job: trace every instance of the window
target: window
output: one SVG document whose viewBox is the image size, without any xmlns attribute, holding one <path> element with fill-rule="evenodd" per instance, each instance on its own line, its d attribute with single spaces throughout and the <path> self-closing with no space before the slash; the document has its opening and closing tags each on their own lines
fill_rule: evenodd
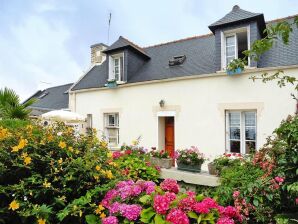
<svg viewBox="0 0 298 224">
<path fill-rule="evenodd" d="M 249 31 L 249 27 L 244 27 L 246 28 L 242 28 L 230 31 L 224 32 L 222 34 L 222 40 L 223 44 L 222 51 L 222 66 L 224 70 L 232 60 L 240 58 L 244 58 L 244 56 L 243 51 L 247 50 L 250 48 L 249 39 L 250 32 Z"/>
<path fill-rule="evenodd" d="M 256 111 L 226 111 L 226 145 L 229 152 L 241 153 L 246 154 L 250 152 L 251 150 L 256 148 Z"/>
<path fill-rule="evenodd" d="M 175 56 L 169 60 L 169 66 L 172 66 L 179 65 L 183 64 L 186 58 L 186 57 L 185 55 L 181 55 L 179 56 Z"/>
<path fill-rule="evenodd" d="M 119 114 L 117 113 L 107 113 L 109 114 L 104 114 L 104 116 L 105 122 L 104 120 L 105 128 L 105 135 L 110 146 L 117 146 L 119 143 Z"/>
<path fill-rule="evenodd" d="M 124 60 L 123 53 L 119 54 L 118 54 L 110 56 L 110 60 L 109 65 L 110 66 L 109 73 L 109 79 L 112 80 L 120 81 L 124 81 Z"/>
</svg>

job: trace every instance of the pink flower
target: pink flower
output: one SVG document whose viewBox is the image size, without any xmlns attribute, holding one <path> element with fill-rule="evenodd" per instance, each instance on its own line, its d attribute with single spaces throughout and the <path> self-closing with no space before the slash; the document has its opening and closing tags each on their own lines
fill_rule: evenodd
<svg viewBox="0 0 298 224">
<path fill-rule="evenodd" d="M 120 210 L 120 206 L 122 205 L 118 202 L 115 202 L 109 206 L 109 211 L 111 215 L 112 213 L 112 215 L 119 212 Z"/>
<path fill-rule="evenodd" d="M 105 224 L 118 224 L 118 220 L 117 217 L 113 216 L 109 216 L 107 217 L 102 219 L 102 223 Z"/>
<path fill-rule="evenodd" d="M 215 208 L 219 207 L 218 206 L 217 202 L 213 199 L 209 197 L 208 197 L 202 200 L 204 201 L 200 202 L 206 204 L 206 206 L 210 209 Z"/>
<path fill-rule="evenodd" d="M 130 205 L 124 204 L 120 206 L 120 212 L 122 216 L 131 221 L 133 221 L 137 220 L 139 216 L 142 209 L 143 208 L 139 205 L 134 204 Z"/>
<path fill-rule="evenodd" d="M 235 223 L 234 220 L 227 217 L 222 217 L 218 219 L 217 224 L 234 224 Z"/>
<path fill-rule="evenodd" d="M 235 198 L 237 198 L 240 194 L 240 192 L 238 191 L 234 191 L 233 196 Z"/>
<path fill-rule="evenodd" d="M 158 214 L 166 214 L 167 210 L 168 210 L 170 205 L 170 201 L 168 197 L 160 195 L 156 195 L 154 198 L 154 206 L 153 206 L 155 210 Z"/>
<path fill-rule="evenodd" d="M 207 205 L 207 204 L 200 202 L 198 202 L 193 206 L 193 210 L 197 212 L 198 213 L 206 214 L 210 212 L 208 211 L 210 211 L 208 206 Z"/>
<path fill-rule="evenodd" d="M 284 178 L 278 176 L 274 178 L 276 182 L 280 183 L 280 184 L 284 182 Z"/>
<path fill-rule="evenodd" d="M 176 180 L 172 179 L 165 179 L 160 185 L 160 186 L 162 190 L 172 192 L 177 194 L 179 191 L 179 185 L 178 185 Z"/>
<path fill-rule="evenodd" d="M 179 208 L 184 211 L 192 211 L 193 209 L 193 207 L 196 202 L 194 197 L 187 197 L 182 199 L 181 199 L 178 204 L 178 208 Z"/>
<path fill-rule="evenodd" d="M 147 181 L 143 184 L 144 188 L 145 191 L 147 192 L 145 193 L 149 195 L 156 190 L 155 189 L 156 184 L 154 182 L 150 181 Z"/>
<path fill-rule="evenodd" d="M 189 220 L 187 216 L 182 210 L 175 208 L 176 209 L 171 209 L 169 213 L 166 217 L 166 221 L 167 221 L 173 224 L 189 224 Z"/>
<path fill-rule="evenodd" d="M 132 187 L 132 196 L 139 196 L 137 195 L 141 194 L 142 190 L 141 186 L 136 185 Z"/>
<path fill-rule="evenodd" d="M 170 202 L 174 201 L 176 198 L 176 194 L 171 192 L 166 192 L 164 196 L 168 198 Z"/>
<path fill-rule="evenodd" d="M 115 151 L 115 153 L 114 151 L 112 155 L 113 159 L 116 159 L 122 156 L 122 153 L 119 151 Z"/>
</svg>

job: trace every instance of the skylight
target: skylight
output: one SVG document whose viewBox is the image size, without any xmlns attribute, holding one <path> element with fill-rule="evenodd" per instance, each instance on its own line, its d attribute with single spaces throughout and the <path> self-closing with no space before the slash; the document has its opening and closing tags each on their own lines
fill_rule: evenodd
<svg viewBox="0 0 298 224">
<path fill-rule="evenodd" d="M 43 98 L 50 93 L 47 92 L 45 92 L 39 96 L 38 99 L 42 99 Z"/>
<path fill-rule="evenodd" d="M 169 60 L 169 66 L 174 66 L 183 64 L 186 58 L 186 56 L 184 55 L 178 55 L 180 56 L 175 56 Z"/>
</svg>

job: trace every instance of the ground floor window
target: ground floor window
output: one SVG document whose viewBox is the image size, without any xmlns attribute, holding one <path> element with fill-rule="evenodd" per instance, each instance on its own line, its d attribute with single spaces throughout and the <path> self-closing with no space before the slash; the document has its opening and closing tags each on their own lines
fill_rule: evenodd
<svg viewBox="0 0 298 224">
<path fill-rule="evenodd" d="M 110 146 L 117 146 L 119 143 L 119 114 L 117 113 L 106 113 L 105 115 L 104 113 L 105 135 L 105 136 Z"/>
<path fill-rule="evenodd" d="M 241 153 L 245 154 L 250 152 L 251 150 L 256 148 L 256 111 L 226 111 L 226 147 L 229 152 Z"/>
</svg>

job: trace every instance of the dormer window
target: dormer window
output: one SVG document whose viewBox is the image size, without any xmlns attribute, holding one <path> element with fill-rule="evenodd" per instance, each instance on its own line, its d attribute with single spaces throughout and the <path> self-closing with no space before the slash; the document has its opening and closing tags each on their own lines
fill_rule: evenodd
<svg viewBox="0 0 298 224">
<path fill-rule="evenodd" d="M 228 65 L 229 63 L 235 59 L 241 58 L 245 58 L 244 57 L 243 51 L 250 49 L 249 26 L 233 30 L 222 32 L 222 36 L 221 40 L 222 44 L 222 48 L 221 53 L 222 57 L 222 68 L 225 69 Z M 248 62 L 248 67 L 249 65 L 249 60 Z"/>
<path fill-rule="evenodd" d="M 174 66 L 183 64 L 184 60 L 185 62 L 186 56 L 184 55 L 178 55 L 180 56 L 175 56 L 169 60 L 169 66 Z"/>
<path fill-rule="evenodd" d="M 118 53 L 120 54 L 111 55 L 109 58 L 109 80 L 114 80 L 118 82 L 123 82 L 124 80 L 124 54 L 122 53 Z"/>
</svg>

